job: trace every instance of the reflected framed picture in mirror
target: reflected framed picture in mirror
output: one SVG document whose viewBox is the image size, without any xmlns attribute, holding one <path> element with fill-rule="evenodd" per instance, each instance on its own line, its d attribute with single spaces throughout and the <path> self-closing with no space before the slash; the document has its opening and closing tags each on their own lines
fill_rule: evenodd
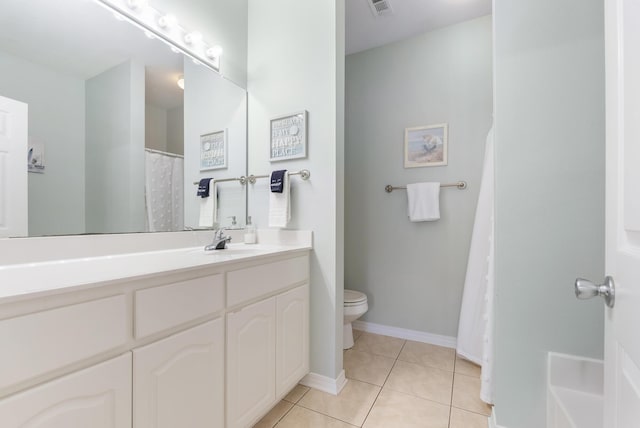
<svg viewBox="0 0 640 428">
<path fill-rule="evenodd" d="M 227 129 L 205 134 L 200 136 L 200 170 L 203 171 L 227 168 Z"/>
</svg>

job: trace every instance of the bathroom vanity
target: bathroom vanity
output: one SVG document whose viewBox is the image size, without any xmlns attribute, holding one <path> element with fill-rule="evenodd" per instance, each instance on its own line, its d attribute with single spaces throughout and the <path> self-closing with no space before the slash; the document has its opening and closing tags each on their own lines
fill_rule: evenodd
<svg viewBox="0 0 640 428">
<path fill-rule="evenodd" d="M 247 427 L 256 422 L 309 372 L 309 257 L 311 237 L 307 239 L 285 243 L 249 245 L 232 244 L 229 249 L 204 253 L 201 246 L 0 266 L 0 426 L 9 428 L 41 425 L 70 428 L 101 427 Z"/>
</svg>

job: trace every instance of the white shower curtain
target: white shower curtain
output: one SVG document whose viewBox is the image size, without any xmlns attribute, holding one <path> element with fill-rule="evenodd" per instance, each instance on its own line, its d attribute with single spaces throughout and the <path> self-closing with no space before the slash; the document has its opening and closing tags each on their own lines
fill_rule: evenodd
<svg viewBox="0 0 640 428">
<path fill-rule="evenodd" d="M 482 369 L 481 399 L 489 404 L 493 402 L 492 374 L 493 368 L 493 321 L 494 269 L 494 192 L 493 127 L 487 135 L 485 150 L 484 165 L 469 255 L 459 322 L 457 345 L 457 352 L 463 357 L 480 365 Z"/>
<path fill-rule="evenodd" d="M 146 150 L 145 155 L 145 196 L 147 220 L 147 230 L 151 232 L 168 231 L 178 231 L 184 229 L 183 199 L 184 185 L 183 170 L 183 158 Z"/>
</svg>

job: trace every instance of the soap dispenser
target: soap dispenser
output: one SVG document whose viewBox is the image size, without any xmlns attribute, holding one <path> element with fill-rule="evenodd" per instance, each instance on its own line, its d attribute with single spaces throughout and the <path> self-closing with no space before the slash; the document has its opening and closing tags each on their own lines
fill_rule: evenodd
<svg viewBox="0 0 640 428">
<path fill-rule="evenodd" d="M 248 216 L 247 221 L 246 228 L 245 226 L 244 243 L 247 244 L 255 244 L 257 240 L 256 227 L 252 224 L 251 220 L 251 216 Z"/>
</svg>

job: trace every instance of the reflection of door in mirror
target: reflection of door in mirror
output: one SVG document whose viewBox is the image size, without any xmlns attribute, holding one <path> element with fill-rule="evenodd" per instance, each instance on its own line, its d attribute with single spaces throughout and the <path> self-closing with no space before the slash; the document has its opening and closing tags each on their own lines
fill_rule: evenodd
<svg viewBox="0 0 640 428">
<path fill-rule="evenodd" d="M 38 141 L 46 154 L 43 173 L 28 174 L 28 222 L 29 236 L 183 230 L 184 225 L 194 226 L 184 215 L 197 209 L 196 187 L 191 183 L 202 175 L 197 163 L 188 165 L 196 154 L 187 148 L 199 146 L 198 136 L 219 129 L 229 129 L 229 167 L 215 172 L 215 178 L 246 175 L 246 92 L 207 68 L 185 61 L 211 82 L 200 89 L 195 79 L 184 86 L 208 101 L 208 105 L 188 108 L 184 104 L 185 93 L 176 82 L 185 73 L 183 56 L 175 53 L 163 42 L 146 37 L 143 32 L 126 21 L 116 20 L 112 14 L 94 2 L 25 0 L 10 0 L 0 5 L 0 95 L 28 104 L 28 141 Z M 243 187 L 236 183 L 233 191 L 219 190 L 220 219 L 228 212 L 243 219 L 247 210 Z M 221 93 L 205 92 L 216 86 L 223 88 L 233 87 L 240 99 L 226 100 Z M 186 110 L 197 111 L 203 119 L 196 129 L 187 127 Z M 241 121 L 234 116 L 240 103 L 243 107 Z M 227 120 L 242 123 L 240 130 Z M 20 161 L 25 169 L 26 152 Z"/>
<path fill-rule="evenodd" d="M 28 149 L 27 144 L 27 105 L 18 101 L 0 96 L 0 208 L 0 237 L 17 236 L 27 236 L 27 170 L 24 163 L 24 156 Z"/>
</svg>

